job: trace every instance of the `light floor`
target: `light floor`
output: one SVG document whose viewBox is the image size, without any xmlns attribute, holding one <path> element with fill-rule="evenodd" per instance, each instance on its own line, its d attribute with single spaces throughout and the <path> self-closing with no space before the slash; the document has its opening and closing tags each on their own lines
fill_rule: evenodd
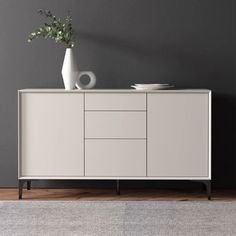
<svg viewBox="0 0 236 236">
<path fill-rule="evenodd" d="M 192 190 L 178 190 L 174 189 L 170 190 L 162 189 L 121 189 L 121 194 L 117 195 L 114 189 L 84 189 L 39 189 L 23 190 L 23 200 L 86 200 L 109 201 L 147 201 L 165 200 L 176 201 L 207 201 L 207 197 L 205 191 L 200 189 Z M 236 201 L 236 190 L 214 190 L 212 193 L 212 201 Z M 0 200 L 18 200 L 18 189 L 14 188 L 0 188 Z"/>
</svg>

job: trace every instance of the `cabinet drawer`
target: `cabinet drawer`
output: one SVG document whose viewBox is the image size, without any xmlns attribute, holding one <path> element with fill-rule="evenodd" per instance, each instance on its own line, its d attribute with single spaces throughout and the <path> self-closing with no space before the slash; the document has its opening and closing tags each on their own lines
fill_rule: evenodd
<svg viewBox="0 0 236 236">
<path fill-rule="evenodd" d="M 110 93 L 95 93 L 91 94 L 87 93 L 85 95 L 85 110 L 146 110 L 146 94 L 137 94 L 117 93 L 114 94 Z"/>
<path fill-rule="evenodd" d="M 139 112 L 95 112 L 91 111 L 89 112 L 85 112 L 85 138 L 146 138 L 146 112 L 141 111 Z"/>
<path fill-rule="evenodd" d="M 118 176 L 146 176 L 146 144 L 145 140 L 85 140 L 85 176 L 111 176 L 109 177 Z"/>
</svg>

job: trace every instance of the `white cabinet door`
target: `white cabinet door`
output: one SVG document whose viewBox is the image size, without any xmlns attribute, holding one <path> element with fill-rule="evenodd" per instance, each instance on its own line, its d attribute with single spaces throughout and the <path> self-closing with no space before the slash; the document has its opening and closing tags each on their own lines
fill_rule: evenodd
<svg viewBox="0 0 236 236">
<path fill-rule="evenodd" d="M 209 170 L 209 93 L 204 93 L 200 94 L 194 93 L 170 93 L 153 94 L 148 94 L 148 98 L 147 102 L 148 106 L 147 111 L 148 109 L 148 144 L 147 148 L 148 157 L 147 161 L 148 165 L 148 176 L 163 177 L 179 177 L 183 178 L 188 177 L 207 177 L 210 175 Z"/>
<path fill-rule="evenodd" d="M 83 94 L 63 93 L 22 93 L 20 96 L 20 134 L 20 177 L 26 177 L 30 176 L 35 177 L 45 176 L 54 177 L 61 177 L 80 176 L 84 175 L 84 148 L 83 119 L 84 115 L 83 100 Z"/>
</svg>

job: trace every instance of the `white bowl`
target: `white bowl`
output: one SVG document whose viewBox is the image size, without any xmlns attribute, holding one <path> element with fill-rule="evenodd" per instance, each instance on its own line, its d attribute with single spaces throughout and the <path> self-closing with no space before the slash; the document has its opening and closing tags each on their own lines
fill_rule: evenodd
<svg viewBox="0 0 236 236">
<path fill-rule="evenodd" d="M 141 87 L 133 85 L 131 85 L 131 87 L 136 89 L 137 90 L 159 90 L 166 89 L 174 87 L 173 85 L 159 86 L 157 86 L 153 87 L 155 86 L 151 87 Z"/>
<path fill-rule="evenodd" d="M 154 86 L 158 85 L 165 86 L 170 84 L 160 84 L 154 83 L 156 84 L 151 84 L 147 83 L 149 84 L 133 84 L 136 86 Z"/>
<path fill-rule="evenodd" d="M 138 88 L 149 89 L 156 89 L 168 87 L 171 85 L 167 84 L 135 84 L 134 86 Z"/>
</svg>

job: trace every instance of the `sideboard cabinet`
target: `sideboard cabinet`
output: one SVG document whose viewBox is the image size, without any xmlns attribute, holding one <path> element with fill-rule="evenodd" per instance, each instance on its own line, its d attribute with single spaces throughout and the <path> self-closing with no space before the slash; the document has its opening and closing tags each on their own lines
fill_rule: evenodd
<svg viewBox="0 0 236 236">
<path fill-rule="evenodd" d="M 29 190 L 32 180 L 83 179 L 113 179 L 117 181 L 117 189 L 119 193 L 119 180 L 191 180 L 203 182 L 206 186 L 209 200 L 211 192 L 210 186 L 211 174 L 211 90 L 164 90 L 148 91 L 126 90 L 77 90 L 67 91 L 60 89 L 26 89 L 18 91 L 18 162 L 19 198 L 22 198 L 22 189 L 25 181 Z"/>
</svg>

